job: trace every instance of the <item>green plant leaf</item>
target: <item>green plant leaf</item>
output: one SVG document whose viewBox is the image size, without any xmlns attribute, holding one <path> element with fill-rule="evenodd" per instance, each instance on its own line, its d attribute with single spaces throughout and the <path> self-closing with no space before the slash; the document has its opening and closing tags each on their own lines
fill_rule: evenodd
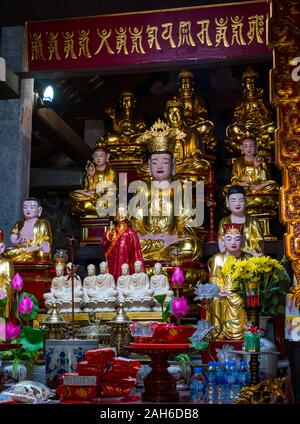
<svg viewBox="0 0 300 424">
<path fill-rule="evenodd" d="M 20 342 L 26 351 L 35 352 L 43 348 L 43 342 L 45 335 L 47 331 L 46 329 L 35 329 L 29 326 L 23 326 L 20 338 Z"/>
<path fill-rule="evenodd" d="M 157 294 L 159 295 L 155 295 L 154 298 L 160 305 L 162 307 L 167 296 L 167 294 Z"/>
</svg>

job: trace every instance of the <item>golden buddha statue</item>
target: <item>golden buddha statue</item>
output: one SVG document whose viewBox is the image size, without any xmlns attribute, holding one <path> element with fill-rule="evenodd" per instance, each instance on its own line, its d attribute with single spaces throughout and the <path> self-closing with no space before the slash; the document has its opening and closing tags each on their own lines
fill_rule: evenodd
<svg viewBox="0 0 300 424">
<path fill-rule="evenodd" d="M 234 155 L 238 153 L 241 140 L 249 133 L 255 135 L 258 144 L 263 155 L 267 161 L 271 161 L 271 155 L 274 142 L 274 133 L 276 126 L 272 119 L 271 111 L 265 102 L 263 89 L 258 87 L 258 73 L 250 67 L 243 73 L 242 80 L 243 91 L 241 103 L 235 108 L 233 123 L 227 127 L 226 131 L 227 139 L 225 143 L 228 151 Z"/>
<path fill-rule="evenodd" d="M 115 192 L 117 177 L 113 168 L 108 164 L 110 156 L 108 152 L 106 142 L 102 139 L 100 139 L 95 148 L 92 155 L 92 161 L 88 161 L 86 167 L 86 172 L 84 180 L 83 189 L 72 191 L 69 196 L 70 200 L 70 214 L 82 218 L 97 218 L 102 215 L 99 211 L 109 206 L 110 198 L 111 197 L 115 196 Z"/>
<path fill-rule="evenodd" d="M 212 134 L 214 127 L 213 123 L 207 119 L 208 113 L 200 97 L 195 93 L 194 88 L 193 73 L 184 69 L 179 75 L 179 92 L 178 96 L 184 107 L 184 118 L 187 125 L 197 130 L 205 147 L 208 152 L 213 153 L 216 147 L 216 140 Z"/>
<path fill-rule="evenodd" d="M 220 289 L 219 297 L 214 299 L 209 306 L 208 318 L 213 326 L 214 324 L 220 331 L 219 339 L 242 339 L 244 334 L 245 326 L 247 319 L 242 298 L 236 293 L 232 291 L 232 283 L 226 275 L 222 271 L 224 265 L 229 256 L 233 256 L 238 260 L 243 260 L 252 256 L 242 251 L 244 239 L 242 233 L 243 224 L 225 224 L 223 230 L 224 234 L 222 238 L 225 247 L 225 251 L 214 255 L 209 261 L 209 282 L 218 285 Z"/>
<path fill-rule="evenodd" d="M 173 155 L 176 160 L 176 173 L 179 175 L 183 174 L 194 175 L 202 172 L 206 173 L 210 168 L 209 162 L 203 158 L 204 153 L 204 149 L 199 132 L 195 129 L 186 125 L 184 121 L 184 114 L 183 103 L 175 97 L 168 101 L 166 105 L 165 118 L 166 116 L 167 123 L 170 128 L 177 129 L 185 134 L 185 139 L 176 139 Z"/>
<path fill-rule="evenodd" d="M 263 207 L 265 213 L 269 210 L 276 210 L 278 205 L 278 199 L 279 187 L 278 183 L 270 179 L 270 174 L 266 163 L 257 150 L 256 139 L 251 135 L 241 139 L 241 150 L 242 156 L 234 160 L 232 171 L 231 184 L 238 184 L 244 187 L 246 192 L 248 202 L 247 209 L 249 214 L 261 212 Z"/>
<path fill-rule="evenodd" d="M 151 130 L 147 131 L 142 135 L 143 141 L 147 141 L 149 153 L 149 167 L 151 182 L 148 180 L 139 191 L 139 207 L 135 206 L 135 210 L 130 214 L 134 217 L 133 224 L 138 232 L 141 244 L 144 259 L 163 260 L 167 260 L 171 258 L 171 253 L 174 248 L 179 248 L 184 258 L 196 259 L 201 257 L 203 248 L 203 239 L 197 236 L 197 228 L 187 225 L 191 216 L 189 210 L 182 207 L 180 194 L 181 184 L 175 177 L 175 172 L 176 160 L 173 156 L 176 140 L 183 140 L 187 134 L 176 129 L 169 128 L 165 123 L 159 121 L 152 126 Z"/>
<path fill-rule="evenodd" d="M 31 197 L 24 200 L 23 205 L 23 209 L 24 219 L 16 222 L 11 231 L 10 241 L 14 246 L 6 249 L 4 256 L 16 262 L 39 261 L 49 260 L 51 257 L 52 235 L 50 225 L 48 221 L 40 218 L 42 211 L 41 205 L 38 199 L 33 197 Z"/>
<path fill-rule="evenodd" d="M 111 153 L 114 159 L 122 159 L 125 153 L 126 160 L 130 157 L 136 158 L 140 151 L 140 149 L 136 147 L 136 140 L 139 135 L 145 131 L 146 127 L 145 123 L 136 117 L 135 110 L 136 100 L 134 94 L 129 91 L 125 91 L 120 94 L 119 107 L 120 111 L 117 115 L 115 108 L 111 107 L 106 108 L 106 112 L 112 121 L 112 129 L 106 136 L 108 145 Z"/>
<path fill-rule="evenodd" d="M 264 239 L 262 230 L 259 221 L 253 216 L 249 215 L 245 212 L 247 201 L 246 193 L 243 187 L 238 185 L 233 185 L 228 189 L 226 200 L 226 207 L 230 210 L 231 214 L 225 217 L 220 221 L 218 229 L 218 243 L 220 252 L 225 252 L 224 239 L 224 224 L 243 224 L 243 231 L 244 245 L 242 250 L 255 256 L 263 253 L 264 245 Z"/>
<path fill-rule="evenodd" d="M 15 273 L 14 270 L 13 264 L 10 259 L 5 259 L 2 255 L 5 250 L 5 244 L 2 242 L 0 242 L 0 289 L 5 290 L 7 298 L 7 302 L 5 306 L 4 313 L 4 318 L 8 320 L 10 312 L 12 306 L 13 290 L 11 286 L 11 281 Z"/>
</svg>

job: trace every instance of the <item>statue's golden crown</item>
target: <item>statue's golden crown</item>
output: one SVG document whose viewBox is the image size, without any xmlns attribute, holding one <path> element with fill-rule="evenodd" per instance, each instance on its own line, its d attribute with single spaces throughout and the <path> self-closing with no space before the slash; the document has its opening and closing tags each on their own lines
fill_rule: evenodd
<svg viewBox="0 0 300 424">
<path fill-rule="evenodd" d="M 193 80 L 193 76 L 194 76 L 192 72 L 188 70 L 184 70 L 180 72 L 178 77 L 180 78 L 178 79 L 187 78 L 192 78 Z"/>
<path fill-rule="evenodd" d="M 107 152 L 108 150 L 107 144 L 106 140 L 102 137 L 100 137 L 97 141 L 95 147 L 96 150 L 102 150 Z"/>
<path fill-rule="evenodd" d="M 183 108 L 183 104 L 180 99 L 176 98 L 178 97 L 173 97 L 173 98 L 167 101 L 166 106 L 167 111 L 170 108 L 175 107 L 179 107 Z"/>
<path fill-rule="evenodd" d="M 234 223 L 230 224 L 223 224 L 224 235 L 225 234 L 242 234 L 243 228 L 243 224 L 237 224 Z"/>
<path fill-rule="evenodd" d="M 158 119 L 152 126 L 150 130 L 146 131 L 139 137 L 137 141 L 142 142 L 146 142 L 150 153 L 154 153 L 167 152 L 173 153 L 176 144 L 176 140 L 180 140 L 185 138 L 185 133 L 177 129 L 170 128 L 166 123 Z"/>
<path fill-rule="evenodd" d="M 258 72 L 251 67 L 249 67 L 243 72 L 242 76 L 242 80 L 244 80 L 246 78 L 251 78 L 256 77 L 254 78 L 259 79 L 259 76 Z"/>
</svg>

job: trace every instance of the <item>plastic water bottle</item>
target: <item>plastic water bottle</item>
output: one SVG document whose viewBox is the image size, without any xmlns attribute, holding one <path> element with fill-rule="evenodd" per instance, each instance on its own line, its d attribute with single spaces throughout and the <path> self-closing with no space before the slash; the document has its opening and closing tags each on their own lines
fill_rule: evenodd
<svg viewBox="0 0 300 424">
<path fill-rule="evenodd" d="M 197 402 L 202 403 L 204 402 L 205 392 L 205 379 L 202 372 L 202 368 L 194 368 L 194 370 L 190 383 L 190 393 L 192 402 Z"/>
<path fill-rule="evenodd" d="M 226 393 L 224 368 L 223 363 L 217 362 L 215 363 L 216 369 L 216 393 L 217 391 L 216 399 L 218 403 L 222 403 L 226 398 Z"/>
<path fill-rule="evenodd" d="M 237 369 L 236 364 L 235 362 L 229 362 L 228 365 L 226 380 L 227 380 L 228 400 L 232 401 L 237 397 L 239 392 L 238 377 Z"/>
<path fill-rule="evenodd" d="M 216 366 L 215 362 L 208 362 L 208 367 L 206 371 L 206 377 L 205 375 L 206 381 L 206 402 L 210 404 L 214 403 L 215 402 L 217 398 L 216 385 Z"/>
<path fill-rule="evenodd" d="M 241 388 L 247 386 L 250 382 L 250 374 L 247 366 L 247 362 L 245 361 L 241 361 L 240 363 L 240 367 L 238 373 L 238 380 L 240 384 Z"/>
</svg>

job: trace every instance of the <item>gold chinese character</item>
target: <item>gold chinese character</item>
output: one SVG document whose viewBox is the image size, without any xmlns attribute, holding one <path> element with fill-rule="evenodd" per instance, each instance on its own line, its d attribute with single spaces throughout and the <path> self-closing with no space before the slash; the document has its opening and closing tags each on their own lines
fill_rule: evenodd
<svg viewBox="0 0 300 424">
<path fill-rule="evenodd" d="M 148 44 L 150 48 L 152 48 L 154 44 L 156 49 L 157 50 L 161 50 L 157 37 L 158 33 L 158 27 L 156 26 L 149 26 L 148 24 L 146 31 L 148 35 Z"/>
<path fill-rule="evenodd" d="M 69 56 L 73 59 L 75 59 L 77 58 L 75 53 L 74 50 L 74 41 L 73 36 L 74 38 L 74 32 L 70 33 L 71 32 L 66 32 L 65 34 L 64 32 L 62 33 L 64 40 L 64 48 L 65 58 L 68 58 Z"/>
<path fill-rule="evenodd" d="M 80 56 L 82 55 L 88 58 L 91 58 L 91 54 L 90 54 L 88 45 L 89 41 L 89 36 L 90 30 L 80 30 L 82 31 L 78 31 L 79 39 L 79 51 L 78 56 Z"/>
<path fill-rule="evenodd" d="M 196 45 L 192 37 L 191 30 L 191 21 L 180 21 L 179 28 L 179 38 L 178 47 L 180 47 L 186 43 L 188 46 L 195 47 Z"/>
<path fill-rule="evenodd" d="M 121 27 L 120 27 L 118 31 L 115 27 L 116 35 L 116 45 L 117 53 L 118 55 L 123 48 L 123 53 L 126 55 L 128 55 L 127 42 L 127 28 Z"/>
<path fill-rule="evenodd" d="M 133 31 L 132 32 L 131 27 L 129 27 L 129 32 L 131 36 L 132 43 L 132 47 L 131 52 L 132 54 L 134 50 L 135 51 L 138 53 L 145 54 L 145 52 L 142 45 L 142 35 L 143 27 L 141 27 L 140 32 L 137 27 L 134 27 Z"/>
<path fill-rule="evenodd" d="M 56 60 L 61 60 L 58 50 L 58 42 L 57 37 L 58 39 L 58 33 L 48 32 L 46 32 L 46 34 L 48 42 L 49 60 L 51 60 L 53 55 L 54 55 Z"/>
<path fill-rule="evenodd" d="M 169 41 L 171 49 L 172 48 L 176 48 L 176 45 L 173 38 L 172 33 L 173 27 L 173 23 L 165 23 L 161 25 L 164 30 L 161 35 L 162 39 Z"/>
<path fill-rule="evenodd" d="M 197 25 L 201 25 L 201 29 L 197 34 L 197 36 L 201 44 L 209 46 L 211 46 L 213 45 L 211 40 L 209 36 L 209 30 L 210 20 L 200 20 L 202 21 L 197 21 Z"/>
<path fill-rule="evenodd" d="M 38 60 L 45 60 L 44 54 L 43 53 L 43 49 L 42 42 L 41 33 L 32 33 L 34 34 L 30 34 L 31 42 L 31 48 L 32 52 L 31 61 Z"/>
<path fill-rule="evenodd" d="M 226 35 L 228 19 L 226 16 L 226 19 L 222 18 L 219 19 L 215 18 L 215 22 L 217 26 L 216 29 L 216 47 L 218 47 L 222 41 L 223 42 L 224 47 L 229 47 L 229 44 L 227 40 Z"/>
<path fill-rule="evenodd" d="M 257 43 L 261 44 L 265 43 L 261 36 L 264 32 L 264 16 L 262 15 L 254 15 L 248 17 L 249 29 L 247 35 L 249 39 L 248 45 L 252 43 L 256 39 Z"/>
<path fill-rule="evenodd" d="M 233 17 L 235 18 L 231 17 L 232 27 L 232 36 L 231 45 L 233 45 L 235 41 L 239 45 L 246 45 L 246 43 L 243 37 L 243 32 L 242 34 L 243 28 L 243 17 L 239 18 L 239 16 L 237 16 Z"/>
<path fill-rule="evenodd" d="M 112 32 L 111 29 L 108 32 L 106 29 L 102 29 L 101 33 L 97 27 L 97 33 L 98 35 L 101 39 L 100 45 L 95 53 L 95 55 L 99 53 L 105 44 L 106 49 L 109 54 L 114 54 L 114 52 L 110 46 L 108 42 L 108 38 L 110 37 Z"/>
</svg>

